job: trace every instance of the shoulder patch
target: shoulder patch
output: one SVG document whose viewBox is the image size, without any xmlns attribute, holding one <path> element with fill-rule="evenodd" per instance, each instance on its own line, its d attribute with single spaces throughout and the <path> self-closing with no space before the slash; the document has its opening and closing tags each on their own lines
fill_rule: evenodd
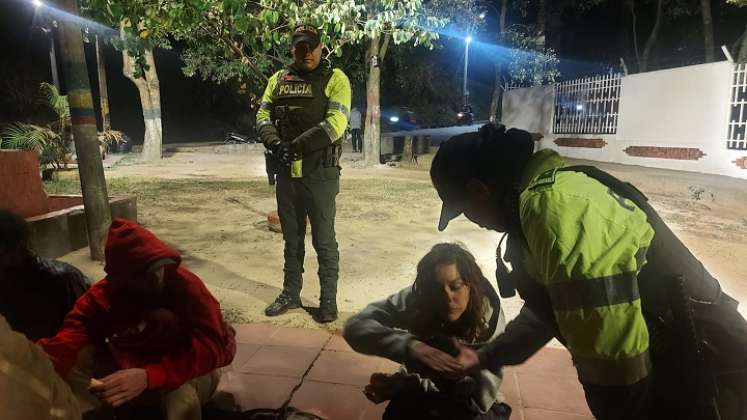
<svg viewBox="0 0 747 420">
<path fill-rule="evenodd" d="M 552 169 L 544 172 L 532 180 L 526 189 L 534 189 L 540 187 L 547 186 L 551 185 L 555 183 L 556 174 L 557 172 L 557 167 Z"/>
</svg>

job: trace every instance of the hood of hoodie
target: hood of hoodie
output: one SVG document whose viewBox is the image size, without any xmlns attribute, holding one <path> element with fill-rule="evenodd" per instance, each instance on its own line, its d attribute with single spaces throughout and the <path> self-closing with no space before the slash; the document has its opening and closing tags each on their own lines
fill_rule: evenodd
<svg viewBox="0 0 747 420">
<path fill-rule="evenodd" d="M 105 251 L 105 265 L 104 269 L 108 276 L 115 276 L 119 277 L 139 275 L 146 272 L 151 265 L 160 260 L 165 259 L 173 260 L 178 265 L 181 261 L 180 255 L 159 239 L 150 231 L 135 222 L 124 219 L 114 219 L 109 230 Z"/>
</svg>

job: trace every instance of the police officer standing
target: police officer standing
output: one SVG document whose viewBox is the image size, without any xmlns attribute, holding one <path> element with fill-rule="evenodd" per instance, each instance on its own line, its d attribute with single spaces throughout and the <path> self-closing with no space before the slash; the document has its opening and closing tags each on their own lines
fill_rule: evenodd
<svg viewBox="0 0 747 420">
<path fill-rule="evenodd" d="M 312 243 L 317 255 L 321 290 L 320 307 L 315 318 L 318 322 L 330 322 L 337 319 L 336 293 L 339 269 L 339 255 L 334 226 L 336 207 L 335 199 L 339 191 L 341 140 L 348 123 L 351 98 L 351 90 L 348 78 L 339 68 L 332 69 L 328 63 L 321 60 L 322 46 L 317 28 L 309 25 L 299 25 L 294 29 L 291 51 L 295 62 L 289 67 L 274 74 L 268 81 L 257 116 L 257 128 L 262 141 L 278 162 L 276 193 L 278 211 L 284 239 L 284 272 L 283 291 L 265 310 L 266 316 L 277 316 L 300 306 L 304 257 L 304 242 L 307 216 L 311 225 Z"/>
</svg>

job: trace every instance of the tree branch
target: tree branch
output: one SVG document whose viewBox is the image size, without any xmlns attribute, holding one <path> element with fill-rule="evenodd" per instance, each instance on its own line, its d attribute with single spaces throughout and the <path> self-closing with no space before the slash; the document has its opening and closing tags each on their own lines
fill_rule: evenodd
<svg viewBox="0 0 747 420">
<path fill-rule="evenodd" d="M 249 57 L 246 54 L 243 49 L 239 48 L 232 42 L 221 37 L 221 41 L 233 51 L 240 58 L 242 62 L 249 66 L 251 70 L 255 72 L 262 80 L 267 81 L 268 77 L 261 72 L 251 61 Z"/>
<path fill-rule="evenodd" d="M 383 42 L 381 47 L 379 51 L 379 62 L 383 62 L 384 59 L 386 55 L 388 47 L 390 42 L 391 36 L 390 34 L 385 34 Z"/>
</svg>

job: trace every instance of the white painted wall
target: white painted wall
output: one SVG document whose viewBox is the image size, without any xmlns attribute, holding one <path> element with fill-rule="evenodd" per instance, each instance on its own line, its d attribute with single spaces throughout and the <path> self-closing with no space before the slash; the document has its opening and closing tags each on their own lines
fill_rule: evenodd
<svg viewBox="0 0 747 420">
<path fill-rule="evenodd" d="M 602 161 L 725 175 L 747 179 L 747 170 L 739 168 L 732 162 L 741 157 L 747 156 L 747 152 L 726 149 L 726 129 L 731 105 L 730 100 L 733 65 L 726 61 L 631 75 L 623 77 L 619 111 L 617 135 L 552 135 L 554 87 L 529 88 L 512 90 L 506 93 L 503 106 L 504 124 L 534 132 L 542 132 L 545 136 L 539 147 L 557 149 L 564 156 Z M 691 147 L 701 149 L 706 155 L 697 161 L 635 157 L 627 155 L 623 150 L 629 146 Z M 602 138 L 609 144 L 601 149 L 559 147 L 552 141 L 559 137 L 590 138 Z"/>
</svg>

